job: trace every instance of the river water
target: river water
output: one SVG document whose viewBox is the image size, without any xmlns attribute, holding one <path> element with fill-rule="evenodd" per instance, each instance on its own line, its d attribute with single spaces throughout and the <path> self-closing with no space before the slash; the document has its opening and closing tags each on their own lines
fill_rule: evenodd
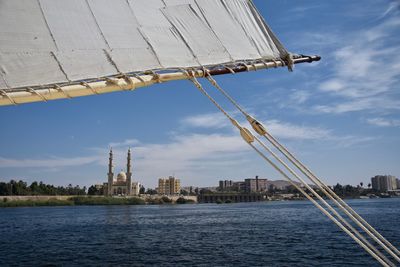
<svg viewBox="0 0 400 267">
<path fill-rule="evenodd" d="M 288 201 L 282 202 L 245 203 L 219 205 L 215 204 L 146 206 L 83 206 L 61 207 L 10 208 L 0 209 L 0 266 L 184 266 L 376 266 L 380 266 L 351 239 L 307 201 Z M 372 199 L 370 200 L 349 200 L 350 205 L 374 226 L 397 247 L 400 248 L 400 199 Z"/>
</svg>

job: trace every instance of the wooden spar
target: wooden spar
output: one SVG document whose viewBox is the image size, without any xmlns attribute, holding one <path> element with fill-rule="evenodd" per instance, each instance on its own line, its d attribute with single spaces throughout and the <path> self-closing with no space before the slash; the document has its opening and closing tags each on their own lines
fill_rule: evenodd
<svg viewBox="0 0 400 267">
<path fill-rule="evenodd" d="M 104 81 L 99 81 L 77 84 L 61 86 L 55 86 L 51 88 L 35 89 L 34 92 L 31 90 L 10 91 L 0 90 L 0 106 L 12 105 L 28 103 L 78 97 L 122 91 L 129 91 L 159 83 L 178 80 L 183 80 L 189 78 L 181 71 L 175 71 L 177 72 L 154 74 L 144 74 L 136 77 L 132 76 L 120 78 L 105 79 Z M 282 61 L 258 63 L 248 65 L 239 65 L 232 68 L 225 68 L 210 70 L 210 75 L 217 75 L 230 74 L 232 70 L 236 73 L 240 72 L 253 71 L 264 69 L 286 66 L 286 63 Z M 302 56 L 293 60 L 295 64 L 308 62 L 309 63 L 320 60 L 320 56 Z M 204 70 L 195 70 L 193 74 L 197 77 L 204 77 Z"/>
</svg>

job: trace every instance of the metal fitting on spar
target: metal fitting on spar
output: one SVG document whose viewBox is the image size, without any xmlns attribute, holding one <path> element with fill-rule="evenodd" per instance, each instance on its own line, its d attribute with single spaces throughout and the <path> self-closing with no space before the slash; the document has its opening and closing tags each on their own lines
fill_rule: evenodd
<svg viewBox="0 0 400 267">
<path fill-rule="evenodd" d="M 247 128 L 243 127 L 240 128 L 240 133 L 242 137 L 246 142 L 250 144 L 251 143 L 253 143 L 255 139 L 253 135 Z"/>
<path fill-rule="evenodd" d="M 230 119 L 231 123 L 237 128 L 239 129 L 240 133 L 240 134 L 245 141 L 250 144 L 254 142 L 255 140 L 255 139 L 252 133 L 246 128 L 241 126 L 235 119 L 231 118 Z"/>
<path fill-rule="evenodd" d="M 260 135 L 262 136 L 266 134 L 267 132 L 264 126 L 258 121 L 254 118 L 249 115 L 246 115 L 246 118 L 247 120 L 251 125 L 254 130 L 255 131 Z"/>
</svg>

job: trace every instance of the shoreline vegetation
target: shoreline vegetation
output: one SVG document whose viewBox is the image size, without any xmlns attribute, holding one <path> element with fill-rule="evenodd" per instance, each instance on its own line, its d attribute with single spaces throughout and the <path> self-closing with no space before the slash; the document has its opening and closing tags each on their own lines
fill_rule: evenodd
<svg viewBox="0 0 400 267">
<path fill-rule="evenodd" d="M 131 197 L 127 198 L 117 197 L 102 197 L 80 196 L 70 197 L 63 199 L 58 199 L 54 196 L 47 199 L 31 199 L 23 200 L 19 199 L 15 200 L 10 200 L 5 197 L 1 199 L 0 196 L 0 208 L 13 207 L 32 207 L 55 206 L 88 206 L 121 205 L 151 205 L 174 204 L 193 204 L 196 202 L 193 200 L 180 197 L 175 201 L 168 197 L 164 196 L 157 198 L 151 198 Z"/>
<path fill-rule="evenodd" d="M 24 196 L 28 199 L 11 199 L 6 196 L 0 196 L 0 208 L 23 207 L 65 206 L 107 206 L 130 205 L 163 205 L 198 204 L 198 202 L 182 196 L 174 199 L 167 196 L 151 197 L 116 197 L 94 196 Z M 260 202 L 281 201 L 291 201 L 306 200 L 306 198 L 298 197 L 299 198 L 284 199 L 278 198 L 266 199 Z M 237 203 L 229 199 L 225 201 L 219 199 L 214 202 L 216 204 L 226 204 Z M 344 199 L 366 199 L 362 197 L 348 197 Z M 34 197 L 46 197 L 44 198 L 36 198 Z"/>
<path fill-rule="evenodd" d="M 293 186 L 289 186 L 282 188 L 269 187 L 268 190 L 260 192 L 248 192 L 231 190 L 203 188 L 196 188 L 192 192 L 192 186 L 189 191 L 181 189 L 180 194 L 169 196 L 163 195 L 159 195 L 157 191 L 149 188 L 146 193 L 144 186 L 141 188 L 139 196 L 133 197 L 116 196 L 112 197 L 103 196 L 103 192 L 95 186 L 91 186 L 88 188 L 77 185 L 59 186 L 49 185 L 42 182 L 33 182 L 29 185 L 23 181 L 10 180 L 10 182 L 0 182 L 0 208 L 5 207 L 25 207 L 48 206 L 73 206 L 114 205 L 152 205 L 175 204 L 207 203 L 226 204 L 239 202 L 270 201 L 293 201 L 306 199 Z M 331 187 L 334 192 L 344 199 L 400 197 L 399 193 L 390 194 L 377 191 L 371 188 L 371 183 L 366 189 L 361 182 L 360 185 L 355 186 L 338 184 Z M 324 194 L 317 188 L 313 188 L 316 192 L 325 198 Z M 312 194 L 308 190 L 304 190 L 309 194 Z"/>
</svg>

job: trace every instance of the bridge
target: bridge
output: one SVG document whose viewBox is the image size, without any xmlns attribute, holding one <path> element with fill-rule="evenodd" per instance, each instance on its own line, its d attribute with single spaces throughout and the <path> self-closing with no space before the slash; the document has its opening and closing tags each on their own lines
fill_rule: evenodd
<svg viewBox="0 0 400 267">
<path fill-rule="evenodd" d="M 198 202 L 201 203 L 215 203 L 220 201 L 224 202 L 228 201 L 233 202 L 255 202 L 264 201 L 266 198 L 265 194 L 257 193 L 206 193 L 204 194 L 200 194 L 198 197 Z"/>
</svg>

